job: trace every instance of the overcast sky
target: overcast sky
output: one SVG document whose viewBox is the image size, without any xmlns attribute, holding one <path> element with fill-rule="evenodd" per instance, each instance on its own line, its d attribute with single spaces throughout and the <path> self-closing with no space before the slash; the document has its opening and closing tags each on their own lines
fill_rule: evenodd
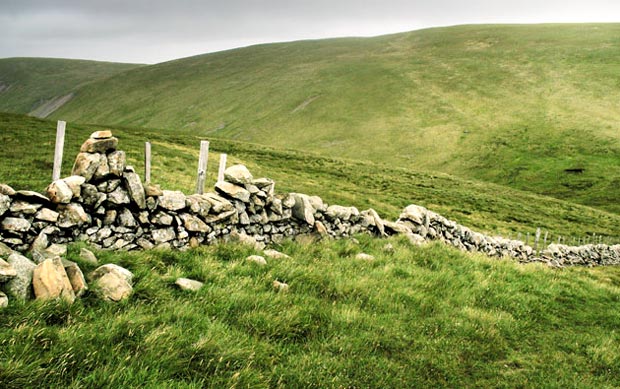
<svg viewBox="0 0 620 389">
<path fill-rule="evenodd" d="M 174 1 L 164 0 L 0 0 L 0 58 L 21 56 L 77 58 L 122 62 L 153 63 L 215 51 L 259 43 L 345 36 L 370 36 L 414 30 L 428 27 L 478 23 L 610 22 L 620 22 L 620 0 L 345 0 L 178 0 Z"/>
</svg>

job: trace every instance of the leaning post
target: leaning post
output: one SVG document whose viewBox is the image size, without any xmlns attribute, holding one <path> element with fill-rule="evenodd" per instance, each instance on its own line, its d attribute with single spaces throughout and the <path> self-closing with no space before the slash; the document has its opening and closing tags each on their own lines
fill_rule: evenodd
<svg viewBox="0 0 620 389">
<path fill-rule="evenodd" d="M 57 127 L 55 149 L 53 169 L 52 180 L 53 181 L 60 179 L 63 153 L 65 136 L 66 122 L 58 120 Z"/>
<path fill-rule="evenodd" d="M 204 186 L 206 178 L 207 164 L 208 159 L 209 143 L 208 141 L 201 141 L 200 146 L 200 152 L 198 166 L 197 174 L 197 178 L 196 193 L 203 194 L 204 190 Z"/>
</svg>

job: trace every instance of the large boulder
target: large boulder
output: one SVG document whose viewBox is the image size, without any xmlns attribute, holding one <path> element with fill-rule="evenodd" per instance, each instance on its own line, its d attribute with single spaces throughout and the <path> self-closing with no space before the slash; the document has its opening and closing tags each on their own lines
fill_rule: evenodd
<svg viewBox="0 0 620 389">
<path fill-rule="evenodd" d="M 31 299 L 33 294 L 32 291 L 32 284 L 33 272 L 37 265 L 25 257 L 17 253 L 13 253 L 7 258 L 7 262 L 14 268 L 17 275 L 4 284 L 4 290 L 8 296 L 14 299 L 23 301 Z"/>
<path fill-rule="evenodd" d="M 52 259 L 48 259 L 37 265 L 33 272 L 33 286 L 35 297 L 42 300 L 58 299 L 59 298 L 71 303 L 75 300 L 75 294 L 64 267 L 60 258 L 58 257 Z"/>
<path fill-rule="evenodd" d="M 133 290 L 131 283 L 132 283 L 133 275 L 130 271 L 114 264 L 106 264 L 98 268 L 90 274 L 93 289 L 97 295 L 106 300 L 116 302 L 120 301 L 129 297 Z"/>
<path fill-rule="evenodd" d="M 292 212 L 293 216 L 299 220 L 303 221 L 312 226 L 315 224 L 314 209 L 310 200 L 310 196 L 304 194 L 292 193 L 290 194 L 294 200 L 294 204 L 292 208 Z"/>
<path fill-rule="evenodd" d="M 224 172 L 224 180 L 230 183 L 242 185 L 247 184 L 251 184 L 253 180 L 253 176 L 245 166 L 240 164 L 239 164 L 228 167 Z"/>
</svg>

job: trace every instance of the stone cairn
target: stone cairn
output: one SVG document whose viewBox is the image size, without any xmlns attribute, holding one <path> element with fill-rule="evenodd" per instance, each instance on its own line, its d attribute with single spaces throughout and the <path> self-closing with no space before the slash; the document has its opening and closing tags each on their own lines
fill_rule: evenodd
<svg viewBox="0 0 620 389">
<path fill-rule="evenodd" d="M 275 194 L 275 182 L 267 178 L 254 178 L 244 165 L 234 165 L 225 170 L 224 181 L 216 183 L 214 193 L 186 195 L 179 191 L 161 190 L 159 186 L 143 182 L 133 168 L 127 165 L 125 152 L 117 150 L 118 140 L 108 131 L 97 131 L 81 147 L 70 176 L 53 182 L 46 188 L 46 196 L 32 191 L 16 191 L 7 185 L 0 184 L 0 285 L 14 297 L 25 299 L 35 291 L 35 295 L 60 297 L 70 300 L 88 288 L 77 265 L 60 259 L 66 252 L 66 243 L 84 241 L 99 249 L 129 250 L 163 248 L 184 249 L 223 240 L 235 240 L 250 244 L 261 250 L 271 243 L 277 244 L 289 237 L 340 238 L 359 233 L 367 233 L 378 236 L 403 235 L 416 245 L 429 240 L 438 240 L 463 250 L 481 252 L 493 257 L 511 257 L 523 262 L 543 262 L 553 266 L 576 265 L 603 265 L 620 264 L 620 245 L 590 245 L 575 247 L 553 244 L 539 254 L 521 241 L 483 235 L 458 224 L 420 206 L 409 204 L 395 222 L 384 220 L 372 209 L 360 211 L 356 208 L 326 204 L 320 197 L 297 193 Z M 91 282 L 104 279 L 98 289 L 108 291 L 104 298 L 115 301 L 128 295 L 127 287 L 131 287 L 131 272 L 113 265 L 105 265 L 90 275 Z M 55 286 L 34 287 L 37 277 L 32 278 L 36 268 L 43 268 Z M 33 262 L 22 255 L 29 252 Z M 0 306 L 6 296 L 0 295 Z"/>
</svg>

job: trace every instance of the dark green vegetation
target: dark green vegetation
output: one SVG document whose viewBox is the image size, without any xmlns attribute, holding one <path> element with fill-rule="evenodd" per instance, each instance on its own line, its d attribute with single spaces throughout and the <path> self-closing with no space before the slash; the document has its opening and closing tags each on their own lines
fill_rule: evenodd
<svg viewBox="0 0 620 389">
<path fill-rule="evenodd" d="M 57 118 L 86 123 L 102 123 L 159 128 L 205 136 L 216 136 L 316 152 L 324 155 L 362 159 L 415 170 L 439 171 L 471 179 L 479 179 L 620 213 L 620 47 L 620 24 L 585 24 L 575 25 L 463 26 L 423 30 L 374 38 L 323 40 L 264 45 L 199 56 L 131 70 L 80 89 L 77 96 L 53 115 Z M 583 173 L 571 173 L 569 169 L 583 169 Z"/>
<path fill-rule="evenodd" d="M 405 240 L 390 239 L 396 250 L 390 255 L 381 250 L 386 241 L 362 236 L 358 245 L 346 240 L 308 245 L 286 243 L 280 248 L 293 258 L 271 261 L 264 268 L 244 261 L 252 249 L 229 245 L 213 246 L 187 252 L 99 253 L 101 262 L 115 262 L 135 272 L 135 294 L 123 304 L 109 304 L 88 295 L 71 306 L 53 303 L 30 303 L 26 306 L 14 305 L 3 311 L 0 332 L 0 385 L 4 388 L 39 387 L 364 387 L 382 388 L 427 387 L 616 387 L 620 385 L 620 337 L 617 330 L 620 324 L 620 268 L 573 268 L 560 271 L 537 265 L 523 265 L 465 254 L 438 244 L 412 248 Z M 207 282 L 197 294 L 181 292 L 172 283 L 181 275 Z M 276 293 L 271 286 L 274 279 L 290 284 L 290 293 Z M 362 251 L 377 256 L 374 262 L 355 260 L 355 254 Z M 79 262 L 78 247 L 73 247 L 68 258 Z"/>
<path fill-rule="evenodd" d="M 69 99 L 77 90 L 90 82 L 104 79 L 116 74 L 138 67 L 138 65 L 79 60 L 40 58 L 9 58 L 0 60 L 0 111 L 22 113 L 40 117 L 44 117 L 66 101 L 62 98 Z"/>
<path fill-rule="evenodd" d="M 330 204 L 354 205 L 361 209 L 375 208 L 381 216 L 394 220 L 404 207 L 412 203 L 421 205 L 479 231 L 497 234 L 533 233 L 539 227 L 550 232 L 553 240 L 557 235 L 582 237 L 594 233 L 617 240 L 620 235 L 620 215 L 508 188 L 493 184 L 465 180 L 443 174 L 430 174 L 366 162 L 325 157 L 296 151 L 274 149 L 253 144 L 221 139 L 211 139 L 207 187 L 211 187 L 216 179 L 219 153 L 224 152 L 229 155 L 229 165 L 238 162 L 246 164 L 256 177 L 265 176 L 276 180 L 276 191 L 280 193 L 297 192 L 319 195 Z M 50 181 L 54 149 L 55 123 L 13 114 L 0 114 L 0 142 L 4 149 L 0 172 L 0 180 L 20 189 L 33 189 L 42 191 Z M 120 140 L 119 147 L 128 153 L 129 162 L 142 174 L 144 141 L 150 140 L 153 148 L 153 181 L 166 189 L 177 189 L 189 193 L 194 190 L 200 137 L 185 133 L 114 127 L 113 132 Z M 82 142 L 94 131 L 103 128 L 95 125 L 76 125 L 68 123 L 62 175 L 69 175 L 75 157 Z"/>
</svg>

